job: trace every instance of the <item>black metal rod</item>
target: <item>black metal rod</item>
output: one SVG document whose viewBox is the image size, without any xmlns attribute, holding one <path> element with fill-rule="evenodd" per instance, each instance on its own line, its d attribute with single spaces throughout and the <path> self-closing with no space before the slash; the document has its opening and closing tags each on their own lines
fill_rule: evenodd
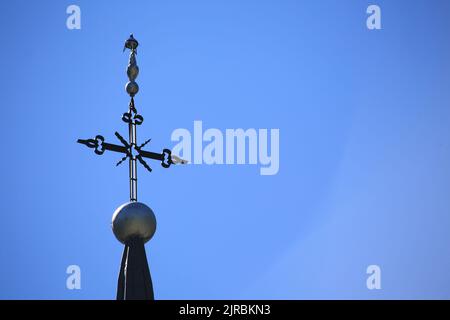
<svg viewBox="0 0 450 320">
<path fill-rule="evenodd" d="M 148 151 L 140 150 L 139 153 L 141 156 L 147 158 L 155 160 L 163 161 L 164 159 L 164 153 L 159 154 L 159 153 L 152 152 Z"/>
<path fill-rule="evenodd" d="M 127 148 L 123 146 L 116 145 L 107 143 L 103 143 L 103 146 L 105 150 L 109 150 L 112 151 L 126 154 L 128 152 L 128 148 Z"/>
<path fill-rule="evenodd" d="M 130 201 L 137 201 L 137 169 L 136 156 L 133 151 L 136 146 L 136 126 L 134 121 L 129 121 L 129 136 L 130 154 L 131 152 L 129 163 L 130 169 L 129 167 L 130 189 Z M 129 109 L 130 115 L 135 109 L 134 104 L 134 100 L 135 99 L 131 98 Z"/>
</svg>

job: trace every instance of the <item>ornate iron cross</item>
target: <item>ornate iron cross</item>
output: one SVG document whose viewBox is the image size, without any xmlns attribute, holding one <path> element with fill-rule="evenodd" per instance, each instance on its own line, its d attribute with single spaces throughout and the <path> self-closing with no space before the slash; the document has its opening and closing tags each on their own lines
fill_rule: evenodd
<svg viewBox="0 0 450 320">
<path fill-rule="evenodd" d="M 124 113 L 122 117 L 123 121 L 128 124 L 129 138 L 128 142 L 117 132 L 114 133 L 121 143 L 121 145 L 118 145 L 105 142 L 105 138 L 99 134 L 93 139 L 78 139 L 77 142 L 85 145 L 90 148 L 93 148 L 96 155 L 102 155 L 106 150 L 120 153 L 124 155 L 116 165 L 118 166 L 127 159 L 129 159 L 130 198 L 130 201 L 137 201 L 137 160 L 149 171 L 153 171 L 144 159 L 145 158 L 160 161 L 163 168 L 168 168 L 173 164 L 184 164 L 188 162 L 172 154 L 170 149 L 163 149 L 162 153 L 157 153 L 143 150 L 142 148 L 152 140 L 150 139 L 138 146 L 136 134 L 136 126 L 141 125 L 144 119 L 137 111 L 134 101 L 134 97 L 139 90 L 139 86 L 135 81 L 138 75 L 139 71 L 136 61 L 138 42 L 131 33 L 129 38 L 125 43 L 124 49 L 130 49 L 129 63 L 127 69 L 128 81 L 125 88 L 131 99 L 129 105 L 128 112 Z"/>
</svg>

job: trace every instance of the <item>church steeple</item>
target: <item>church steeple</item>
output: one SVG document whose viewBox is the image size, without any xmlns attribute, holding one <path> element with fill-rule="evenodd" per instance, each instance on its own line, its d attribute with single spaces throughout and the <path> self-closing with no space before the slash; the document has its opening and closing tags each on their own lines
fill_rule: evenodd
<svg viewBox="0 0 450 320">
<path fill-rule="evenodd" d="M 98 135 L 93 139 L 79 139 L 77 142 L 92 148 L 97 155 L 102 155 L 106 150 L 121 153 L 123 157 L 118 161 L 117 166 L 129 159 L 130 201 L 120 206 L 114 213 L 112 219 L 112 226 L 113 232 L 117 239 L 125 245 L 118 279 L 117 300 L 150 300 L 154 299 L 153 287 L 144 246 L 153 236 L 156 230 L 156 219 L 152 210 L 145 204 L 137 201 L 137 161 L 151 173 L 151 168 L 143 158 L 160 161 L 162 167 L 168 168 L 173 164 L 183 163 L 187 162 L 171 154 L 171 150 L 165 149 L 160 153 L 146 151 L 142 149 L 150 140 L 150 139 L 138 146 L 137 141 L 136 128 L 143 123 L 144 119 L 138 112 L 135 106 L 134 98 L 140 89 L 135 80 L 139 73 L 136 58 L 138 42 L 132 35 L 125 42 L 124 49 L 130 49 L 129 61 L 127 71 L 128 81 L 125 88 L 130 97 L 129 110 L 122 115 L 122 121 L 128 124 L 128 142 L 118 132 L 114 133 L 122 145 L 106 143 L 104 136 Z"/>
</svg>

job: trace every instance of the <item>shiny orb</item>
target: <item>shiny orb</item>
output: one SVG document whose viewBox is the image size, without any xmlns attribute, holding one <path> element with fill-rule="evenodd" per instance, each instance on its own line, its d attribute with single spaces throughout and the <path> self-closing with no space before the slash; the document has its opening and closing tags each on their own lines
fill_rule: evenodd
<svg viewBox="0 0 450 320">
<path fill-rule="evenodd" d="M 134 95 L 138 93 L 139 89 L 139 87 L 137 83 L 133 81 L 129 81 L 126 85 L 125 88 L 128 94 L 132 97 L 134 97 Z"/>
<path fill-rule="evenodd" d="M 139 69 L 137 65 L 129 65 L 127 69 L 127 74 L 130 81 L 135 81 L 139 73 Z"/>
<path fill-rule="evenodd" d="M 128 202 L 117 208 L 112 217 L 112 229 L 115 236 L 121 243 L 125 243 L 129 239 L 133 237 L 138 237 L 143 239 L 144 243 L 148 242 L 153 236 L 156 230 L 156 219 L 152 210 L 145 204 L 138 202 Z"/>
</svg>

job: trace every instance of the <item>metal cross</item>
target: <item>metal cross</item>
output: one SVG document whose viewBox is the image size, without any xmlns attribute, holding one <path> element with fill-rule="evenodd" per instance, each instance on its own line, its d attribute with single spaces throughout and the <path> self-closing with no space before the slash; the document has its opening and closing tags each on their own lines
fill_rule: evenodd
<svg viewBox="0 0 450 320">
<path fill-rule="evenodd" d="M 129 111 L 123 114 L 122 120 L 128 124 L 129 138 L 128 142 L 117 132 L 115 132 L 116 137 L 118 138 L 122 145 L 111 144 L 106 142 L 104 136 L 98 135 L 93 139 L 78 139 L 77 142 L 93 149 L 97 155 L 102 155 L 106 150 L 121 153 L 124 155 L 116 165 L 117 166 L 129 158 L 130 199 L 130 201 L 137 201 L 137 160 L 149 171 L 152 171 L 151 167 L 147 164 L 144 158 L 160 161 L 163 168 L 168 168 L 173 164 L 184 164 L 188 162 L 172 154 L 170 149 L 163 149 L 162 153 L 157 153 L 143 150 L 142 148 L 152 140 L 150 139 L 138 146 L 136 140 L 136 126 L 141 125 L 144 119 L 137 111 L 134 102 L 134 96 L 139 91 L 139 87 L 135 81 L 139 73 L 139 69 L 136 62 L 136 58 L 138 42 L 131 34 L 130 37 L 125 43 L 124 49 L 131 49 L 127 71 L 129 81 L 126 85 L 126 91 L 130 96 Z"/>
</svg>

